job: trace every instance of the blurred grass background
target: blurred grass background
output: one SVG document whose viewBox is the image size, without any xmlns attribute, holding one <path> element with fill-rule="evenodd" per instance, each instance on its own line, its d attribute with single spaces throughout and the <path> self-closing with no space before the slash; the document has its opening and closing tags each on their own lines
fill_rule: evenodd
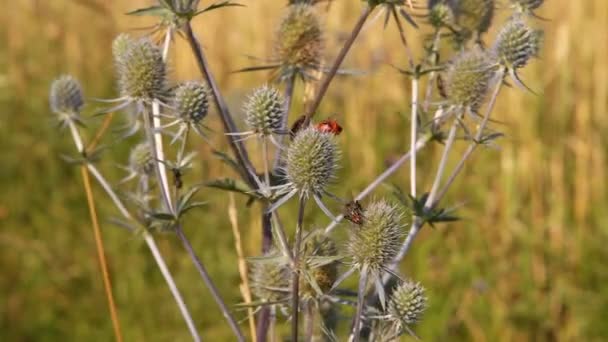
<svg viewBox="0 0 608 342">
<path fill-rule="evenodd" d="M 546 42 L 542 57 L 521 74 L 531 88 L 543 91 L 538 97 L 513 88 L 501 92 L 494 118 L 506 123 L 497 127 L 506 133 L 500 149 L 478 152 L 447 198 L 449 204 L 464 202 L 461 222 L 422 231 L 402 270 L 429 288 L 431 302 L 426 317 L 416 330 L 423 340 L 529 341 L 608 341 L 608 235 L 606 170 L 608 139 L 608 2 L 604 0 L 549 0 L 538 13 L 551 20 L 539 23 L 546 29 Z M 93 237 L 78 169 L 60 160 L 59 155 L 73 150 L 68 137 L 54 130 L 47 106 L 48 85 L 59 74 L 69 72 L 81 79 L 89 96 L 109 98 L 115 95 L 110 45 L 115 34 L 150 23 L 121 14 L 144 5 L 145 1 L 58 0 L 50 1 L 19 0 L 6 2 L 0 16 L 0 104 L 3 109 L 0 130 L 2 161 L 0 176 L 0 339 L 4 341 L 111 340 L 113 335 L 95 253 Z M 345 67 L 373 71 L 364 76 L 336 79 L 320 111 L 325 116 L 333 115 L 346 129 L 340 137 L 345 157 L 337 194 L 355 194 L 383 169 L 387 159 L 407 150 L 409 82 L 386 64 L 407 65 L 394 25 L 383 32 L 380 20 L 362 33 L 346 61 Z M 106 222 L 102 226 L 120 318 L 126 341 L 188 341 L 188 333 L 167 288 L 145 246 L 129 233 Z M 196 19 L 195 26 L 230 105 L 236 112 L 247 91 L 267 81 L 265 74 L 230 74 L 233 70 L 253 64 L 245 55 L 267 57 L 284 1 L 250 1 L 246 7 L 215 11 Z M 202 195 L 211 205 L 187 220 L 186 231 L 229 303 L 240 302 L 236 259 L 226 211 L 227 195 L 208 190 Z M 212 341 L 231 340 L 227 326 L 174 235 L 159 235 L 159 243 L 205 339 Z M 360 2 L 338 0 L 326 15 L 329 60 L 334 58 L 339 42 L 350 30 L 361 6 Z M 247 255 L 257 255 L 260 243 L 259 209 L 255 207 L 238 212 Z M 178 40 L 170 55 L 175 80 L 200 79 L 186 42 Z M 194 138 L 191 145 L 200 152 L 201 162 L 187 180 L 192 182 L 225 174 L 227 169 L 209 156 L 209 148 Z M 421 153 L 421 186 L 428 188 L 441 149 L 434 145 Z M 122 176 L 114 164 L 126 161 L 127 148 L 113 148 L 101 165 L 111 180 Z M 101 217 L 109 218 L 116 213 L 97 187 Z M 406 188 L 408 181 L 406 167 L 390 180 Z M 420 46 L 421 32 L 407 31 L 412 45 Z M 308 213 L 307 220 L 321 226 L 327 222 L 319 215 Z M 227 150 L 219 132 L 212 139 Z M 216 116 L 210 125 L 220 132 Z M 239 207 L 244 209 L 244 199 L 238 198 Z M 498 23 L 507 15 L 503 8 Z"/>
</svg>

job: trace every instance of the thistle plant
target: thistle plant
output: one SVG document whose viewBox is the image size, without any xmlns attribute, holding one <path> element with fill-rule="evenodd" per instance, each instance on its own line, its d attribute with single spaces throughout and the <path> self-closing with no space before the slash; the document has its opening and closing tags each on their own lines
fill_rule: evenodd
<svg viewBox="0 0 608 342">
<path fill-rule="evenodd" d="M 92 160 L 111 156 L 92 153 L 82 138 L 84 97 L 79 83 L 71 76 L 62 76 L 51 85 L 50 106 L 61 125 L 70 129 L 78 155 L 71 159 L 97 180 L 122 217 L 112 221 L 142 235 L 164 276 L 195 341 L 200 340 L 198 330 L 156 246 L 153 234 L 158 229 L 176 234 L 238 342 L 246 339 L 229 303 L 225 302 L 185 233 L 184 224 L 191 218 L 187 213 L 205 208 L 199 197 L 217 198 L 203 190 L 213 188 L 240 193 L 251 203 L 260 202 L 263 231 L 262 257 L 252 258 L 248 277 L 255 300 L 246 299 L 247 310 L 258 312 L 258 326 L 250 332 L 260 342 L 277 335 L 277 323 L 283 318 L 291 323 L 291 341 L 311 341 L 316 331 L 338 340 L 335 317 L 342 307 L 354 308 L 348 339 L 358 342 L 365 332 L 368 341 L 388 341 L 413 332 L 428 307 L 425 289 L 415 280 L 403 278 L 398 268 L 422 228 L 456 221 L 455 209 L 441 202 L 477 147 L 494 145 L 502 135 L 491 126 L 495 103 L 507 77 L 522 86 L 517 72 L 528 65 L 540 52 L 543 31 L 533 28 L 530 16 L 544 2 L 535 0 L 510 0 L 513 13 L 500 28 L 492 44 L 486 44 L 484 35 L 495 23 L 496 2 L 492 0 L 429 0 L 424 15 L 433 32 L 418 59 L 406 39 L 409 28 L 402 23 L 403 19 L 416 29 L 422 22 L 414 21 L 421 7 L 417 3 L 403 0 L 363 0 L 361 14 L 327 70 L 321 67 L 325 49 L 321 19 L 312 6 L 319 1 L 290 1 L 274 37 L 271 64 L 242 70 L 271 70 L 271 78 L 280 82 L 252 89 L 243 104 L 245 129 L 240 133 L 190 22 L 201 14 L 238 4 L 224 0 L 199 9 L 199 1 L 160 1 L 152 7 L 135 10 L 129 14 L 158 17 L 152 33 L 163 33 L 162 46 L 149 37 L 118 36 L 111 45 L 119 95 L 110 111 L 131 111 L 132 134 L 140 133 L 144 143 L 130 146 L 132 152 L 126 167 L 127 176 L 120 182 L 122 192 L 104 177 Z M 329 189 L 338 183 L 342 146 L 339 123 L 326 120 L 315 123 L 315 115 L 342 63 L 371 15 L 385 15 L 385 22 L 394 19 L 408 66 L 396 69 L 411 81 L 411 97 L 405 106 L 410 112 L 410 132 L 406 152 L 352 199 L 345 199 L 345 189 Z M 204 132 L 214 105 L 232 154 L 213 151 L 240 179 L 226 178 L 195 183 L 186 172 L 198 155 L 189 150 L 191 129 L 207 142 L 214 142 Z M 172 60 L 168 59 L 174 37 L 184 37 L 191 49 L 204 81 L 175 82 L 167 73 Z M 439 142 L 443 149 L 427 191 L 421 191 L 416 155 L 429 145 Z M 390 189 L 397 201 L 383 198 L 366 203 L 364 199 L 408 161 L 410 165 L 407 192 L 394 185 Z M 287 128 L 293 98 L 301 95 L 295 85 L 297 78 L 309 85 L 320 81 L 310 101 L 300 101 L 303 115 Z M 292 236 L 283 224 L 284 205 L 296 196 L 298 207 Z M 311 229 L 305 211 L 324 213 L 332 222 L 324 229 Z M 261 168 L 253 164 L 244 140 L 254 137 L 260 142 Z M 449 160 L 460 143 L 467 147 L 451 170 Z M 343 218 L 347 218 L 346 239 L 332 234 Z M 354 275 L 358 278 L 357 297 L 345 280 Z M 277 147 L 271 168 L 268 141 Z M 344 209 L 336 218 L 332 212 L 336 204 Z M 303 314 L 306 328 L 301 334 L 299 315 Z M 389 277 L 397 280 L 397 286 L 388 285 Z M 330 207 L 324 202 L 326 197 L 335 200 Z M 317 206 L 306 208 L 311 198 Z M 422 79 L 427 91 L 419 90 Z M 173 138 L 170 144 L 165 144 L 168 135 Z"/>
</svg>

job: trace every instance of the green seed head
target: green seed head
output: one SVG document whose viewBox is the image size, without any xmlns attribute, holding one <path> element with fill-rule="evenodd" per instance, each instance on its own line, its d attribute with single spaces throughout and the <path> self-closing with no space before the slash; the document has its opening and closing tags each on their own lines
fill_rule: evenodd
<svg viewBox="0 0 608 342">
<path fill-rule="evenodd" d="M 297 133 L 289 148 L 287 154 L 286 169 L 287 179 L 299 192 L 305 196 L 312 194 L 322 194 L 326 188 L 335 177 L 337 172 L 340 153 L 334 138 L 334 134 L 321 132 L 313 127 L 309 127 Z"/>
<path fill-rule="evenodd" d="M 512 5 L 517 11 L 522 12 L 530 12 L 538 8 L 543 4 L 544 0 L 510 0 L 510 1 Z"/>
<path fill-rule="evenodd" d="M 131 40 L 120 35 L 114 43 L 113 48 L 114 58 L 118 76 L 118 83 L 121 95 L 132 99 L 148 101 L 154 99 L 162 99 L 166 94 L 166 67 L 162 57 L 162 51 L 148 39 Z"/>
<path fill-rule="evenodd" d="M 282 64 L 284 68 L 300 70 L 313 69 L 318 69 L 320 64 L 323 47 L 323 41 L 320 21 L 314 9 L 311 5 L 303 4 L 296 4 L 288 7 L 287 13 L 283 19 L 276 34 L 274 50 L 275 59 Z"/>
<path fill-rule="evenodd" d="M 495 70 L 496 62 L 491 59 L 486 53 L 478 50 L 472 50 L 461 54 L 454 59 L 448 68 L 446 78 L 446 87 L 448 98 L 452 105 L 471 108 L 475 112 L 483 102 L 487 93 L 489 85 Z"/>
<path fill-rule="evenodd" d="M 388 307 L 388 311 L 391 320 L 396 321 L 403 325 L 410 325 L 419 322 L 427 306 L 427 299 L 425 295 L 425 289 L 420 284 L 409 281 L 405 281 L 394 290 L 389 301 Z"/>
<path fill-rule="evenodd" d="M 261 260 L 252 262 L 250 275 L 251 279 L 251 287 L 253 295 L 259 300 L 267 302 L 275 302 L 287 299 L 289 295 L 290 271 L 288 267 L 276 253 L 273 252 L 268 255 L 271 256 L 276 254 L 276 259 L 266 260 Z"/>
<path fill-rule="evenodd" d="M 276 133 L 282 129 L 283 118 L 285 114 L 284 109 L 284 99 L 277 89 L 265 85 L 255 90 L 246 103 L 244 107 L 245 115 L 245 122 L 250 129 L 263 135 L 268 135 Z"/>
<path fill-rule="evenodd" d="M 448 4 L 454 13 L 456 22 L 459 27 L 464 30 L 465 34 L 479 33 L 483 33 L 487 32 L 492 22 L 495 5 L 495 0 L 448 0 Z"/>
<path fill-rule="evenodd" d="M 515 16 L 501 29 L 494 44 L 493 51 L 498 58 L 501 65 L 510 69 L 516 69 L 524 67 L 532 57 L 538 56 L 539 51 L 542 43 L 543 31 L 533 29 L 527 25 L 521 17 Z"/>
<path fill-rule="evenodd" d="M 56 114 L 78 114 L 84 105 L 84 97 L 82 89 L 79 82 L 76 79 L 69 75 L 63 75 L 53 81 L 50 89 L 49 100 L 51 110 Z"/>
<path fill-rule="evenodd" d="M 112 51 L 115 62 L 122 59 L 126 54 L 129 47 L 133 44 L 134 40 L 127 34 L 121 33 L 113 40 L 112 47 Z"/>
<path fill-rule="evenodd" d="M 207 86 L 200 82 L 196 82 L 192 81 L 181 84 L 175 91 L 174 102 L 174 106 L 177 116 L 186 122 L 197 124 L 201 122 L 207 115 L 209 106 L 208 96 L 209 90 Z"/>
<path fill-rule="evenodd" d="M 320 257 L 331 257 L 337 255 L 337 249 L 335 244 L 330 238 L 323 234 L 318 234 L 313 236 L 304 243 L 302 250 L 304 268 L 302 272 L 306 272 L 315 281 L 322 293 L 326 293 L 332 286 L 336 280 L 338 275 L 338 264 L 336 261 L 320 266 L 316 266 L 319 262 Z M 300 277 L 300 290 L 302 295 L 306 298 L 314 298 L 318 297 L 318 293 L 312 286 L 306 277 Z"/>
<path fill-rule="evenodd" d="M 433 27 L 438 28 L 448 25 L 452 25 L 454 22 L 454 15 L 451 8 L 445 1 L 439 0 L 430 0 L 428 4 L 429 14 L 429 21 Z"/>
<path fill-rule="evenodd" d="M 378 273 L 388 265 L 394 258 L 397 254 L 401 246 L 405 231 L 406 226 L 403 222 L 403 214 L 396 206 L 383 201 L 378 201 L 369 205 L 364 212 L 365 218 L 362 225 L 353 230 L 348 246 L 349 253 L 355 266 L 360 269 L 366 266 L 369 271 L 374 273 Z"/>
<path fill-rule="evenodd" d="M 134 172 L 139 175 L 150 175 L 154 172 L 155 168 L 155 162 L 150 146 L 146 143 L 141 143 L 132 148 L 130 153 L 129 160 L 130 169 Z"/>
</svg>

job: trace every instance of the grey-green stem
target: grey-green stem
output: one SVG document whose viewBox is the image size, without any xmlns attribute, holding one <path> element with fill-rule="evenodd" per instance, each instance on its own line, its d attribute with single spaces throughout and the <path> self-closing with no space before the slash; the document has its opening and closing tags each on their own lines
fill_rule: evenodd
<svg viewBox="0 0 608 342">
<path fill-rule="evenodd" d="M 300 271 L 299 267 L 300 259 L 300 253 L 302 238 L 302 227 L 306 200 L 303 195 L 300 195 L 299 200 L 299 205 L 296 229 L 296 236 L 294 244 L 294 254 L 292 282 L 292 331 L 292 341 L 298 341 L 299 305 L 299 283 Z"/>
<path fill-rule="evenodd" d="M 352 341 L 357 342 L 360 340 L 361 320 L 363 312 L 363 306 L 365 299 L 365 292 L 367 285 L 368 271 L 365 266 L 361 271 L 358 288 L 358 294 L 357 305 L 354 320 L 352 335 Z"/>
</svg>

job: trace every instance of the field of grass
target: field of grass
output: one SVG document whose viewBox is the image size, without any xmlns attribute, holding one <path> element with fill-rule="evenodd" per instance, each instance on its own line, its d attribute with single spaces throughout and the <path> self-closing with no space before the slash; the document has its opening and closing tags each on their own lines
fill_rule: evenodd
<svg viewBox="0 0 608 342">
<path fill-rule="evenodd" d="M 422 230 L 401 269 L 428 288 L 431 305 L 416 332 L 425 341 L 600 341 L 608 339 L 608 215 L 608 40 L 608 2 L 604 0 L 547 0 L 539 14 L 549 20 L 540 23 L 546 31 L 543 55 L 521 74 L 530 87 L 539 91 L 539 97 L 509 87 L 500 94 L 494 118 L 504 123 L 496 126 L 506 134 L 499 149 L 478 151 L 447 197 L 447 204 L 464 204 L 459 213 L 463 221 Z M 48 84 L 59 74 L 69 72 L 82 80 L 87 96 L 109 98 L 115 95 L 110 45 L 115 34 L 150 23 L 121 14 L 142 5 L 146 1 L 56 0 L 52 1 L 20 0 L 5 3 L 0 18 L 0 105 L 3 113 L 0 122 L 0 341 L 107 341 L 114 338 L 103 291 L 92 232 L 78 168 L 64 162 L 59 156 L 72 150 L 68 136 L 57 133 L 48 110 Z M 364 75 L 338 78 L 332 85 L 320 114 L 334 117 L 345 126 L 340 142 L 345 152 L 337 194 L 355 194 L 385 168 L 386 160 L 407 150 L 409 138 L 409 81 L 388 65 L 407 66 L 395 27 L 382 28 L 382 19 L 365 28 L 345 62 L 347 68 L 369 71 Z M 188 341 L 188 332 L 162 278 L 140 238 L 107 222 L 116 212 L 96 186 L 106 248 L 120 318 L 126 341 Z M 195 27 L 230 106 L 236 111 L 249 90 L 268 81 L 264 73 L 232 74 L 234 70 L 254 64 L 247 56 L 268 57 L 276 24 L 287 1 L 244 0 L 248 7 L 214 11 L 195 19 Z M 226 208 L 227 194 L 206 189 L 201 196 L 211 204 L 190 217 L 185 230 L 229 303 L 240 303 L 236 257 Z M 204 338 L 209 341 L 229 341 L 231 334 L 174 234 L 158 235 L 158 240 Z M 335 0 L 326 16 L 328 60 L 334 58 L 341 40 L 350 30 L 363 4 L 359 1 Z M 259 254 L 261 230 L 258 207 L 246 208 L 244 199 L 237 197 L 239 220 L 247 255 Z M 177 81 L 201 78 L 185 41 L 178 39 L 170 55 L 172 74 Z M 193 183 L 225 174 L 228 170 L 214 159 L 203 141 L 191 139 L 201 158 L 187 180 Z M 421 186 L 428 188 L 442 148 L 435 144 L 422 152 L 420 159 Z M 115 165 L 126 160 L 128 149 L 116 147 L 110 150 L 100 166 L 112 181 L 124 175 Z M 214 143 L 228 152 L 216 113 L 210 118 Z M 406 189 L 410 178 L 405 167 L 390 180 Z M 411 44 L 419 47 L 422 33 L 407 28 Z M 323 227 L 328 220 L 310 211 L 307 220 Z M 505 10 L 499 10 L 499 21 L 505 18 Z M 296 100 L 296 114 L 301 108 L 301 101 Z M 91 118 L 93 129 L 100 121 Z"/>
</svg>

